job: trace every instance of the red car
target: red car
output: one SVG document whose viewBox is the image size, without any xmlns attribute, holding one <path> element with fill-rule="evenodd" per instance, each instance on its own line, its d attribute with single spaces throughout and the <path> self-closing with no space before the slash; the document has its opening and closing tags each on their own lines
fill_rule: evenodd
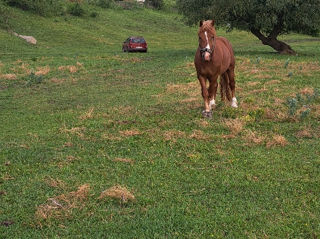
<svg viewBox="0 0 320 239">
<path fill-rule="evenodd" d="M 136 51 L 143 52 L 147 52 L 148 49 L 147 44 L 144 38 L 142 37 L 132 37 L 134 36 L 130 37 L 124 42 L 123 43 L 122 48 L 123 52 L 132 52 Z"/>
</svg>

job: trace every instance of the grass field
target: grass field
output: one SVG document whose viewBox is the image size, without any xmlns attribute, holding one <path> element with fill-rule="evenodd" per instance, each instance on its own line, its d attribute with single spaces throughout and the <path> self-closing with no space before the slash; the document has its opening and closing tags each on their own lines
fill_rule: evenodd
<svg viewBox="0 0 320 239">
<path fill-rule="evenodd" d="M 34 47 L 0 29 L 0 238 L 250 238 L 320 238 L 320 98 L 319 94 L 320 84 L 320 39 L 301 35 L 287 35 L 282 38 L 298 52 L 298 56 L 282 56 L 274 53 L 248 33 L 236 31 L 227 34 L 222 28 L 217 33 L 228 38 L 233 45 L 237 60 L 236 75 L 239 109 L 233 109 L 219 102 L 211 120 L 202 119 L 201 114 L 203 105 L 192 59 L 197 46 L 197 27 L 186 27 L 178 15 L 143 9 L 130 11 L 118 10 L 103 10 L 96 8 L 97 18 L 54 17 L 46 18 L 15 10 L 12 26 L 17 33 L 37 37 L 38 45 Z M 130 35 L 143 35 L 149 43 L 149 51 L 146 55 L 121 53 L 121 43 Z"/>
</svg>

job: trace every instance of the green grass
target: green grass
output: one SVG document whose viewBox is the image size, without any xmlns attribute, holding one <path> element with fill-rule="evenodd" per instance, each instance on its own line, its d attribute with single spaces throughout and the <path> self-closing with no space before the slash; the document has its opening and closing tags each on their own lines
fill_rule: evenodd
<svg viewBox="0 0 320 239">
<path fill-rule="evenodd" d="M 38 46 L 32 46 L 0 30 L 0 235 L 4 238 L 238 238 L 318 238 L 320 234 L 319 172 L 320 168 L 320 155 L 319 96 L 307 104 L 312 112 L 302 121 L 298 113 L 290 117 L 286 100 L 299 93 L 305 96 L 313 94 L 313 89 L 320 88 L 319 39 L 301 35 L 287 35 L 283 37 L 298 52 L 298 56 L 279 56 L 248 33 L 236 31 L 227 34 L 221 28 L 218 33 L 227 37 L 233 44 L 237 59 L 237 91 L 240 107 L 236 110 L 219 103 L 212 120 L 201 119 L 202 99 L 192 63 L 197 44 L 196 28 L 185 27 L 178 15 L 142 9 L 132 11 L 91 8 L 99 14 L 97 18 L 54 17 L 46 18 L 15 10 L 12 26 L 19 34 L 32 35 L 38 39 Z M 130 35 L 143 35 L 149 43 L 149 51 L 146 55 L 121 53 L 121 43 Z M 125 203 L 115 199 L 98 199 L 101 192 L 115 185 L 121 185 L 134 194 L 136 200 Z M 88 194 L 75 193 L 80 185 L 89 185 Z M 115 161 L 118 157 L 134 160 L 132 164 Z M 46 217 L 37 214 L 44 207 Z M 44 75 L 35 77 L 31 73 L 40 74 L 41 69 Z M 6 227 L 5 222 L 13 222 Z"/>
</svg>

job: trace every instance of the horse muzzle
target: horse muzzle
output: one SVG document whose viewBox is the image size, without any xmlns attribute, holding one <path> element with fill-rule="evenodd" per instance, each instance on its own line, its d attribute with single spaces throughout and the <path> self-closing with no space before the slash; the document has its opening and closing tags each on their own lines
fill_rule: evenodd
<svg viewBox="0 0 320 239">
<path fill-rule="evenodd" d="M 201 48 L 200 51 L 202 59 L 206 61 L 210 61 L 212 59 L 212 55 L 213 51 L 211 49 L 207 48 Z"/>
</svg>

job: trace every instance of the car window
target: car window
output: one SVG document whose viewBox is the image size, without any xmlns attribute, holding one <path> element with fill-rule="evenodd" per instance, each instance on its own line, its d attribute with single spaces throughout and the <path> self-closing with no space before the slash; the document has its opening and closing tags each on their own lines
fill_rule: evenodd
<svg viewBox="0 0 320 239">
<path fill-rule="evenodd" d="M 145 43 L 145 40 L 142 38 L 135 38 L 130 40 L 132 41 L 130 42 L 135 43 Z"/>
</svg>

